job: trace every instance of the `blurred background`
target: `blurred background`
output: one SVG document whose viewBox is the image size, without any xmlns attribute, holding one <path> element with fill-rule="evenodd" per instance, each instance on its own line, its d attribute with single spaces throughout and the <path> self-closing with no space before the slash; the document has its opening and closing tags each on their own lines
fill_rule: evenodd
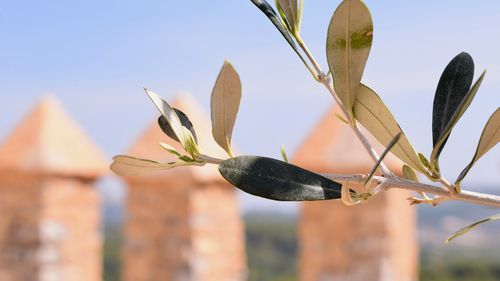
<svg viewBox="0 0 500 281">
<path fill-rule="evenodd" d="M 243 97 L 232 140 L 242 153 L 279 158 L 282 143 L 291 156 L 334 102 L 312 78 L 268 20 L 248 1 L 94 1 L 35 1 L 0 1 L 0 141 L 8 136 L 42 96 L 49 93 L 57 97 L 72 116 L 104 152 L 109 163 L 112 156 L 126 152 L 157 114 L 141 89 L 146 86 L 170 100 L 179 93 L 189 92 L 209 113 L 210 93 L 224 59 L 230 60 L 239 72 L 243 83 Z M 500 61 L 499 46 L 500 2 L 492 0 L 480 2 L 437 1 L 394 2 L 366 0 L 374 20 L 374 42 L 363 81 L 378 92 L 397 119 L 416 149 L 427 155 L 431 152 L 431 119 L 433 95 L 441 73 L 448 62 L 461 51 L 468 51 L 476 62 L 476 78 L 484 68 L 488 73 L 473 103 L 453 132 L 441 158 L 445 176 L 454 179 L 471 159 L 485 123 L 498 106 L 500 87 Z M 420 280 L 500 280 L 500 225 L 491 223 L 447 246 L 441 243 L 449 234 L 472 221 L 499 211 L 460 203 L 446 203 L 436 208 L 418 206 L 418 238 L 420 245 Z M 297 280 L 297 235 L 295 230 L 299 211 L 299 204 L 272 202 L 238 193 L 240 210 L 245 222 L 249 280 Z M 120 266 L 119 252 L 126 190 L 121 179 L 107 175 L 96 184 L 103 198 L 104 280 L 119 280 Z M 328 23 L 339 1 L 305 1 L 302 36 L 322 65 L 326 68 L 324 49 Z M 497 147 L 481 159 L 471 171 L 463 185 L 466 189 L 498 194 L 500 190 L 500 159 Z"/>
</svg>

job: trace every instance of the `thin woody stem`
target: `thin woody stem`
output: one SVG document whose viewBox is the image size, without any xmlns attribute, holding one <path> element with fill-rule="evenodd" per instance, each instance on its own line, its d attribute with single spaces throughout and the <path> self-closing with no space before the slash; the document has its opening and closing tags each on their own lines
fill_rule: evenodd
<svg viewBox="0 0 500 281">
<path fill-rule="evenodd" d="M 380 176 L 374 176 L 372 179 L 376 184 L 385 189 L 403 189 L 417 192 L 430 194 L 453 200 L 463 201 L 475 204 L 491 206 L 496 207 L 500 207 L 500 196 L 463 190 L 459 193 L 455 193 L 445 187 L 419 183 L 395 176 L 388 177 Z M 343 183 L 348 182 L 362 184 L 366 181 L 367 175 L 363 174 L 320 174 L 323 176 L 335 181 Z M 223 159 L 215 158 L 201 154 L 197 157 L 207 163 L 219 165 L 224 161 Z"/>
<path fill-rule="evenodd" d="M 440 201 L 453 200 L 463 201 L 475 204 L 500 207 L 500 196 L 463 190 L 459 193 L 456 193 L 452 185 L 444 177 L 439 177 L 439 182 L 444 186 L 438 186 L 420 183 L 405 179 L 396 176 L 388 169 L 386 165 L 382 162 L 380 166 L 384 176 L 375 176 L 371 179 L 377 184 L 377 191 L 392 189 L 401 189 L 414 191 L 420 193 L 424 193 L 431 194 L 440 198 Z M 308 70 L 313 74 L 314 78 L 326 88 L 338 104 L 351 127 L 375 163 L 379 160 L 379 156 L 357 124 L 351 120 L 351 117 L 347 110 L 342 104 L 337 95 L 333 86 L 330 76 L 325 74 L 305 44 L 299 36 L 296 37 L 297 42 L 307 56 L 317 73 L 315 73 L 308 65 Z M 347 182 L 363 184 L 368 175 L 360 174 L 321 174 L 324 176 L 338 182 Z M 197 158 L 211 164 L 220 164 L 225 160 L 211 157 L 201 154 Z"/>
<path fill-rule="evenodd" d="M 298 44 L 304 52 L 312 64 L 317 73 L 316 80 L 320 79 L 320 76 L 324 76 L 324 74 L 320 66 L 313 56 L 312 54 L 305 43 L 304 42 L 299 35 L 295 35 L 296 40 Z"/>
<path fill-rule="evenodd" d="M 319 75 L 315 79 L 320 83 L 325 86 L 337 103 L 342 110 L 344 116 L 353 130 L 356 135 L 369 154 L 372 159 L 375 163 L 379 161 L 379 156 L 364 134 L 354 120 L 352 120 L 350 115 L 347 110 L 342 104 L 336 93 L 332 83 L 328 77 L 324 73 L 320 66 L 312 54 L 307 46 L 299 36 L 296 37 L 297 42 L 313 65 Z M 388 177 L 393 176 L 393 174 L 388 168 L 382 160 L 380 167 L 383 174 Z"/>
<path fill-rule="evenodd" d="M 445 187 L 425 184 L 415 182 L 394 176 L 395 177 L 388 178 L 381 176 L 376 176 L 372 179 L 378 184 L 383 185 L 385 189 L 389 189 L 393 188 L 398 189 L 402 189 L 431 194 L 453 200 L 463 201 L 476 204 L 496 207 L 500 207 L 500 196 L 463 190 L 459 193 L 455 193 L 449 190 Z M 364 183 L 366 176 L 357 174 L 348 175 L 330 174 L 323 174 L 323 176 L 336 181 L 343 182 L 359 183 L 360 184 Z"/>
</svg>

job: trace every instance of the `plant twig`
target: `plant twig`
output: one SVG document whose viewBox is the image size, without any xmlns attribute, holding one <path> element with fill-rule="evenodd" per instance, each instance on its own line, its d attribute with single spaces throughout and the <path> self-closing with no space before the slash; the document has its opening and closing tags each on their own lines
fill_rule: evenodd
<svg viewBox="0 0 500 281">
<path fill-rule="evenodd" d="M 463 201 L 476 204 L 496 207 L 500 207 L 500 196 L 463 190 L 459 193 L 455 193 L 442 186 L 437 186 L 415 182 L 394 176 L 389 178 L 381 176 L 374 176 L 373 179 L 376 183 L 381 184 L 387 189 L 395 188 L 396 189 L 402 189 L 425 193 L 431 194 L 437 196 L 442 197 L 441 201 L 450 200 L 454 200 Z M 363 184 L 366 176 L 357 174 L 349 175 L 327 174 L 322 175 L 336 181 L 343 182 L 350 181 L 348 182 Z"/>
<path fill-rule="evenodd" d="M 378 162 L 380 158 L 378 154 L 370 143 L 365 135 L 361 130 L 358 125 L 351 117 L 347 110 L 342 104 L 336 93 L 330 78 L 326 76 L 318 63 L 312 54 L 307 46 L 300 37 L 297 36 L 296 39 L 298 44 L 304 52 L 318 73 L 318 77 L 314 77 L 318 82 L 325 86 L 337 103 L 342 110 L 344 116 L 349 123 L 354 132 L 365 148 L 374 162 L 374 164 Z M 393 174 L 388 168 L 383 161 L 380 164 L 380 168 L 383 174 L 388 177 L 393 176 Z"/>
<path fill-rule="evenodd" d="M 382 176 L 375 176 L 371 179 L 378 185 L 377 190 L 373 192 L 376 193 L 382 189 L 392 189 L 390 188 L 409 190 L 421 193 L 431 194 L 440 198 L 439 203 L 449 200 L 458 200 L 480 205 L 484 205 L 496 207 L 500 207 L 500 196 L 463 190 L 459 193 L 451 192 L 447 187 L 425 184 L 416 182 L 395 176 L 388 177 Z M 347 182 L 363 184 L 368 176 L 364 174 L 330 174 L 319 174 L 321 175 L 335 181 L 343 183 Z M 219 165 L 224 161 L 223 159 L 215 158 L 201 154 L 196 158 L 203 160 L 207 163 Z"/>
</svg>

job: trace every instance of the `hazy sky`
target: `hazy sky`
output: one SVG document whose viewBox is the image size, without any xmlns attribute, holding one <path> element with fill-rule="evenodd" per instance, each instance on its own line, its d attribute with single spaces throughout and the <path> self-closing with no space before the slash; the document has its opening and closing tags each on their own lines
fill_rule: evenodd
<svg viewBox="0 0 500 281">
<path fill-rule="evenodd" d="M 157 113 L 141 89 L 145 86 L 168 98 L 180 91 L 189 91 L 208 109 L 211 89 L 224 59 L 230 60 L 240 73 L 244 86 L 244 92 L 233 140 L 244 153 L 279 157 L 279 146 L 284 143 L 290 155 L 333 102 L 324 89 L 317 85 L 274 28 L 249 0 L 183 1 L 152 1 L 108 0 L 64 1 L 60 0 L 30 1 L 26 0 L 10 1 L 0 0 L 0 140 L 4 137 L 35 103 L 41 94 L 48 92 L 57 95 L 71 115 L 82 125 L 109 156 L 123 152 Z M 450 59 L 463 50 L 471 53 L 476 63 L 476 78 L 485 67 L 489 71 L 475 100 L 454 131 L 443 153 L 441 166 L 445 174 L 454 179 L 471 158 L 486 120 L 500 104 L 500 2 L 496 0 L 483 1 L 378 1 L 365 1 L 371 9 L 374 21 L 374 43 L 363 81 L 377 91 L 391 109 L 416 149 L 428 155 L 431 150 L 431 117 L 433 96 L 440 74 Z M 302 35 L 325 67 L 324 50 L 326 28 L 338 1 L 305 0 L 305 6 Z M 466 183 L 500 186 L 500 156 L 498 147 L 480 161 L 467 178 Z"/>
</svg>

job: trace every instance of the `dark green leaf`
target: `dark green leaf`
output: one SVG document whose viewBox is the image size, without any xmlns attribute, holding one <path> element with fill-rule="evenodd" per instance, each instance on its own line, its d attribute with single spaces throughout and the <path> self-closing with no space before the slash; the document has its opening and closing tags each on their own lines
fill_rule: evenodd
<svg viewBox="0 0 500 281">
<path fill-rule="evenodd" d="M 431 165 L 435 170 L 439 171 L 438 159 L 443 148 L 453 128 L 458 121 L 467 109 L 471 103 L 475 96 L 484 78 L 486 71 L 484 71 L 466 95 L 451 118 L 451 119 L 447 126 L 446 126 L 442 136 L 434 147 L 432 152 L 430 161 Z"/>
<path fill-rule="evenodd" d="M 160 96 L 154 92 L 149 90 L 145 88 L 144 90 L 155 106 L 161 114 L 165 117 L 178 141 L 185 147 L 185 138 L 182 125 L 180 120 L 173 108 Z"/>
<path fill-rule="evenodd" d="M 222 176 L 229 182 L 240 189 L 253 195 L 269 199 L 281 201 L 307 201 L 337 199 L 341 197 L 341 184 L 309 171 L 294 165 L 277 160 L 269 158 L 254 156 L 240 156 L 226 160 L 220 164 L 219 169 Z"/>
<path fill-rule="evenodd" d="M 180 121 L 182 126 L 187 128 L 190 131 L 194 138 L 197 143 L 197 139 L 195 131 L 193 125 L 185 113 L 175 108 L 173 108 L 178 117 Z M 165 116 L 161 115 L 158 119 L 158 123 L 162 131 L 171 138 L 177 141 L 179 141 L 179 140 L 174 132 L 167 119 Z"/>
<path fill-rule="evenodd" d="M 459 106 L 462 102 L 466 98 L 472 83 L 474 74 L 474 63 L 472 58 L 468 53 L 462 52 L 454 58 L 450 62 L 445 69 L 442 74 L 438 84 L 434 99 L 433 108 L 433 118 L 432 122 L 433 142 L 434 148 L 441 138 L 445 138 L 439 150 L 438 155 L 444 146 L 449 135 L 445 133 L 447 125 L 451 122 L 453 114 L 459 109 Z"/>
<path fill-rule="evenodd" d="M 302 56 L 297 47 L 293 39 L 288 32 L 284 24 L 272 7 L 266 0 L 251 0 L 253 4 L 259 8 L 268 18 L 278 30 L 286 40 L 305 65 L 307 65 L 306 61 Z"/>
</svg>

